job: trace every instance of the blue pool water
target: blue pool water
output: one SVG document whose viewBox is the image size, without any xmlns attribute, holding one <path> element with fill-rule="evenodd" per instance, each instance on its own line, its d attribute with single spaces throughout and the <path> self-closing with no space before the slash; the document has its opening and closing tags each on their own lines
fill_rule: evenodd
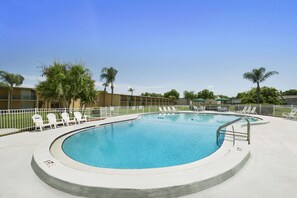
<svg viewBox="0 0 297 198">
<path fill-rule="evenodd" d="M 238 116 L 206 114 L 177 114 L 167 115 L 161 120 L 157 114 L 152 114 L 148 115 L 143 115 L 140 119 L 112 124 L 86 130 L 75 134 L 67 138 L 62 145 L 64 152 L 71 158 L 82 163 L 96 167 L 126 169 L 136 169 L 153 168 L 173 166 L 184 164 L 196 161 L 206 157 L 213 153 L 220 147 L 216 145 L 216 131 L 219 126 L 227 122 L 238 118 Z"/>
</svg>

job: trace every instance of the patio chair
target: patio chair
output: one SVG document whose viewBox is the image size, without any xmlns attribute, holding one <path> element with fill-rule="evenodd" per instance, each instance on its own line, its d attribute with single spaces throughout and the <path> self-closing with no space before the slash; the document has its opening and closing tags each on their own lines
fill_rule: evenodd
<svg viewBox="0 0 297 198">
<path fill-rule="evenodd" d="M 54 128 L 56 128 L 58 124 L 62 124 L 63 126 L 63 122 L 62 121 L 58 122 L 57 123 L 56 115 L 53 113 L 49 113 L 48 115 L 47 113 L 47 117 L 49 122 L 50 128 L 51 126 L 51 129 L 53 124 Z"/>
<path fill-rule="evenodd" d="M 222 111 L 222 107 L 220 106 L 218 106 L 217 109 L 217 111 Z"/>
<path fill-rule="evenodd" d="M 193 110 L 196 111 L 198 111 L 198 107 L 197 106 L 193 106 Z"/>
<path fill-rule="evenodd" d="M 251 111 L 252 107 L 250 106 L 244 111 L 241 112 L 247 114 Z"/>
<path fill-rule="evenodd" d="M 171 108 L 168 106 L 167 105 L 167 110 L 168 112 L 172 112 Z"/>
<path fill-rule="evenodd" d="M 236 111 L 239 113 L 243 113 L 246 112 L 246 111 L 248 107 L 247 106 L 243 106 L 245 107 L 241 110 Z"/>
<path fill-rule="evenodd" d="M 32 119 L 35 125 L 35 130 L 37 130 L 39 126 L 40 131 L 43 131 L 43 128 L 47 126 L 49 126 L 49 124 L 44 124 L 43 121 L 42 116 L 38 114 L 34 114 L 32 117 Z"/>
<path fill-rule="evenodd" d="M 166 113 L 168 112 L 166 107 L 164 105 L 163 110 L 163 112 Z"/>
<path fill-rule="evenodd" d="M 284 113 L 283 112 L 282 117 L 284 117 L 288 119 L 296 119 L 297 118 L 296 113 L 297 115 L 297 109 L 293 109 L 290 113 Z"/>
<path fill-rule="evenodd" d="M 66 112 L 64 112 L 60 115 L 62 115 L 62 118 L 63 124 L 69 126 L 70 123 L 76 123 L 76 120 L 75 119 L 71 120 L 68 113 Z"/>
<path fill-rule="evenodd" d="M 171 107 L 173 111 L 177 111 L 173 105 L 172 107 Z"/>
<path fill-rule="evenodd" d="M 251 111 L 247 113 L 251 114 L 257 114 L 256 109 L 258 107 L 252 107 L 252 109 L 250 110 Z"/>
<path fill-rule="evenodd" d="M 83 117 L 81 113 L 77 111 L 78 112 L 74 112 L 74 116 L 77 123 L 80 124 L 82 122 L 87 122 L 87 117 L 84 115 Z"/>
<path fill-rule="evenodd" d="M 163 113 L 163 111 L 162 107 L 159 107 L 159 112 L 162 113 Z"/>
</svg>

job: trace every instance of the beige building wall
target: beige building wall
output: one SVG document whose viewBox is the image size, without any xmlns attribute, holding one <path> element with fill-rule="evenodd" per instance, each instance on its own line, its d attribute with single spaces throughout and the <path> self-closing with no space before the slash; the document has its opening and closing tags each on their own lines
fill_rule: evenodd
<svg viewBox="0 0 297 198">
<path fill-rule="evenodd" d="M 29 88 L 15 87 L 13 93 L 13 98 L 11 106 L 11 109 L 16 109 L 37 108 L 51 108 L 52 104 L 41 97 L 39 95 L 35 89 Z M 175 101 L 171 99 L 160 97 L 135 96 L 121 94 L 113 94 L 113 106 L 155 106 L 174 105 Z M 87 107 L 94 107 L 111 106 L 111 93 L 104 93 L 100 91 L 97 96 L 96 102 L 93 104 L 87 105 Z M 8 89 L 0 86 L 0 109 L 8 109 Z M 80 100 L 76 100 L 74 103 L 74 108 L 80 108 Z M 73 105 L 73 101 L 70 106 L 72 109 Z M 103 102 L 105 97 L 105 103 Z"/>
<path fill-rule="evenodd" d="M 37 103 L 38 99 L 37 100 L 36 90 L 31 88 L 18 87 L 14 87 L 13 89 L 12 98 L 11 109 L 20 109 L 33 108 L 37 107 Z M 4 87 L 0 87 L 0 109 L 8 109 L 9 99 L 9 95 L 8 88 Z"/>
</svg>

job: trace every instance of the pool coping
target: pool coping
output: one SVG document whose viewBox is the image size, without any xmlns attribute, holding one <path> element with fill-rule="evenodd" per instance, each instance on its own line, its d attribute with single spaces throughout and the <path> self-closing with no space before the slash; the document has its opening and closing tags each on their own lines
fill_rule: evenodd
<svg viewBox="0 0 297 198">
<path fill-rule="evenodd" d="M 200 191 L 220 183 L 231 177 L 240 170 L 250 157 L 249 146 L 246 141 L 236 141 L 234 147 L 232 140 L 226 137 L 222 146 L 215 153 L 204 159 L 188 164 L 178 166 L 162 168 L 137 170 L 106 169 L 92 167 L 86 165 L 80 166 L 81 164 L 77 162 L 73 163 L 68 161 L 63 161 L 63 156 L 54 156 L 50 151 L 53 142 L 59 137 L 79 128 L 86 128 L 103 125 L 109 123 L 136 119 L 142 114 L 135 114 L 133 115 L 119 116 L 89 123 L 85 123 L 78 126 L 71 126 L 66 128 L 56 135 L 44 141 L 34 153 L 32 158 L 31 165 L 33 169 L 40 179 L 51 186 L 58 189 L 72 194 L 89 197 L 161 197 L 175 197 L 189 194 Z M 229 113 L 222 113 L 214 112 L 217 114 L 231 114 Z M 194 113 L 186 111 L 180 113 Z M 231 113 L 234 115 L 240 115 L 242 114 Z M 205 113 L 214 113 L 212 112 L 202 112 Z"/>
</svg>

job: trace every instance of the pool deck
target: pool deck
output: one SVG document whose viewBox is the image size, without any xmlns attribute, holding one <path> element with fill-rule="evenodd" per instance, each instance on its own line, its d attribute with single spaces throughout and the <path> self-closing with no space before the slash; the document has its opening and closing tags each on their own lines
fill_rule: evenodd
<svg viewBox="0 0 297 198">
<path fill-rule="evenodd" d="M 251 129 L 251 144 L 250 149 L 251 157 L 244 167 L 235 175 L 223 183 L 197 193 L 186 196 L 187 198 L 202 197 L 296 197 L 297 191 L 297 121 L 287 120 L 282 118 L 268 117 L 266 115 L 265 119 L 271 122 L 265 125 L 254 125 Z M 61 134 L 66 129 L 61 127 L 59 130 L 46 130 L 42 132 L 27 132 L 0 137 L 0 197 L 77 197 L 50 187 L 39 179 L 31 168 L 31 163 L 32 155 L 41 142 L 55 135 Z M 94 124 L 88 122 L 85 126 Z"/>
</svg>

